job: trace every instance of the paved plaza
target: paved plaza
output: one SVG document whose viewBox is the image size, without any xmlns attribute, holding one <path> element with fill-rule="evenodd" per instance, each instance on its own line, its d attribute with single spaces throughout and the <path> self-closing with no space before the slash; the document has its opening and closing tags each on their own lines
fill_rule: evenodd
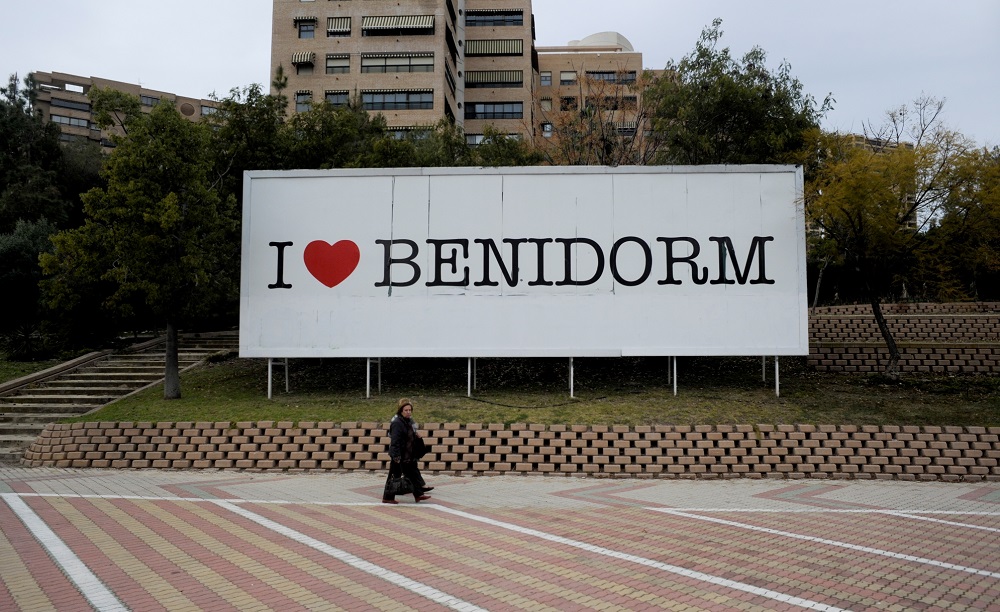
<svg viewBox="0 0 1000 612">
<path fill-rule="evenodd" d="M 1000 610 L 1000 483 L 740 479 L 720 481 L 519 476 L 473 477 L 432 476 L 433 499 L 417 504 L 403 496 L 395 507 L 380 503 L 384 475 L 365 473 L 297 473 L 71 469 L 2 467 L 0 479 L 0 610 L 281 610 L 794 610 Z"/>
</svg>

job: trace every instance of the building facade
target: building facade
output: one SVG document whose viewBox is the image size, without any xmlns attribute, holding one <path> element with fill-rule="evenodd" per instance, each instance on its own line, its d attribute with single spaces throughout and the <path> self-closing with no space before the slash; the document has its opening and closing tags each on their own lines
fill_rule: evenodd
<svg viewBox="0 0 1000 612">
<path fill-rule="evenodd" d="M 144 110 L 148 110 L 163 100 L 167 100 L 176 106 L 181 115 L 191 120 L 196 120 L 214 111 L 216 102 L 210 100 L 185 97 L 132 84 L 95 77 L 86 77 L 55 72 L 32 72 L 35 83 L 35 108 L 45 119 L 58 124 L 62 132 L 61 139 L 65 141 L 88 140 L 99 143 L 105 147 L 113 146 L 110 131 L 102 130 L 94 123 L 91 105 L 88 93 L 94 87 L 114 89 L 138 97 Z"/>
<path fill-rule="evenodd" d="M 490 124 L 497 132 L 532 139 L 546 128 L 548 114 L 572 105 L 567 100 L 574 97 L 578 108 L 585 104 L 589 90 L 579 88 L 593 82 L 623 86 L 642 69 L 642 57 L 617 33 L 601 34 L 557 48 L 535 48 L 535 25 L 529 0 L 273 0 L 271 75 L 280 69 L 287 78 L 286 92 L 296 113 L 307 109 L 312 102 L 324 100 L 332 104 L 344 104 L 358 96 L 366 109 L 382 113 L 399 135 L 416 128 L 431 126 L 445 116 L 463 128 L 469 144 L 477 144 Z"/>
</svg>

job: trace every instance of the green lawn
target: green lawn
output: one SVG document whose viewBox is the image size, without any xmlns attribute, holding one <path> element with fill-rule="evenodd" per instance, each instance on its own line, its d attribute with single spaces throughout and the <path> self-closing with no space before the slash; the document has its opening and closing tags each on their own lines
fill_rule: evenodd
<svg viewBox="0 0 1000 612">
<path fill-rule="evenodd" d="M 75 421 L 204 421 L 219 422 L 258 421 L 386 421 L 393 415 L 398 397 L 413 398 L 417 422 L 587 424 L 768 424 L 788 423 L 1000 426 L 1000 377 L 907 375 L 897 382 L 878 375 L 818 374 L 807 367 L 804 358 L 782 358 L 780 399 L 774 395 L 773 362 L 767 362 L 768 382 L 762 382 L 760 358 L 680 358 L 678 396 L 667 381 L 666 358 L 575 359 L 575 398 L 569 397 L 566 359 L 479 359 L 477 372 L 478 386 L 473 398 L 466 397 L 467 375 L 465 359 L 383 359 L 382 394 L 377 394 L 374 365 L 372 399 L 365 399 L 364 359 L 291 360 L 291 393 L 285 394 L 283 373 L 276 367 L 273 400 L 267 400 L 266 361 L 232 358 L 186 372 L 182 377 L 182 399 L 165 401 L 160 387 L 129 397 Z"/>
<path fill-rule="evenodd" d="M 22 361 L 9 361 L 5 359 L 0 359 L 0 383 L 16 379 L 57 365 L 62 362 L 55 360 L 48 360 L 24 362 Z"/>
</svg>

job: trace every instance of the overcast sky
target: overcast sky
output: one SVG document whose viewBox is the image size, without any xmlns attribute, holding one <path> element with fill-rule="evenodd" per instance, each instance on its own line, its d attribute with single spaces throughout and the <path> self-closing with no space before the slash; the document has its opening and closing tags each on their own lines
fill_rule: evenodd
<svg viewBox="0 0 1000 612">
<path fill-rule="evenodd" d="M 944 122 L 982 145 L 1000 145 L 1000 0 L 844 0 L 822 2 L 795 0 L 533 0 L 538 46 L 559 46 L 594 33 L 611 30 L 623 34 L 644 57 L 645 68 L 659 68 L 690 53 L 702 29 L 718 17 L 723 20 L 723 43 L 738 57 L 757 44 L 767 52 L 772 71 L 785 59 L 791 64 L 792 73 L 819 102 L 830 92 L 837 102 L 823 124 L 827 129 L 859 133 L 867 123 L 882 124 L 887 110 L 911 102 L 922 94 L 946 99 Z M 15 72 L 22 76 L 31 71 L 60 72 L 119 80 L 190 97 L 225 96 L 231 88 L 269 81 L 271 0 L 7 0 L 1 14 L 0 64 L 4 77 Z"/>
</svg>

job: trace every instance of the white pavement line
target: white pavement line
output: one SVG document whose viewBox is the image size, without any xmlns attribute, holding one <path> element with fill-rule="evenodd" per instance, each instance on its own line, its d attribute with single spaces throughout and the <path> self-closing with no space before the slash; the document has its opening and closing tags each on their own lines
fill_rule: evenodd
<svg viewBox="0 0 1000 612">
<path fill-rule="evenodd" d="M 944 520 L 897 511 L 883 511 L 884 514 L 906 518 L 926 521 L 943 524 L 951 526 L 987 531 L 996 533 L 1000 533 L 1000 529 L 996 528 Z"/>
<path fill-rule="evenodd" d="M 936 510 L 902 509 L 890 510 L 869 508 L 859 509 L 799 508 L 780 509 L 776 508 L 744 508 L 710 507 L 689 508 L 677 507 L 670 507 L 669 510 L 676 512 L 740 513 L 784 513 L 793 514 L 797 513 L 812 514 L 869 514 L 888 513 L 922 514 L 984 516 L 1000 516 L 1000 512 L 990 511 L 968 511 Z M 661 508 L 651 506 L 650 510 L 660 510 Z"/>
<path fill-rule="evenodd" d="M 920 557 L 822 538 L 777 530 L 713 517 L 701 516 L 664 508 L 647 508 L 653 511 L 709 522 L 806 541 L 897 559 L 917 563 L 999 579 L 1000 574 L 986 570 Z"/>
<path fill-rule="evenodd" d="M 590 544 L 509 523 L 499 521 L 438 505 L 427 505 L 431 508 L 471 520 L 590 552 L 697 580 L 733 589 L 810 609 L 828 612 L 847 612 L 841 608 L 793 596 L 693 570 Z"/>
<path fill-rule="evenodd" d="M 65 573 L 94 608 L 102 612 L 125 611 L 129 610 L 72 551 L 17 494 L 4 493 L 0 495 L 7 504 Z"/>
<path fill-rule="evenodd" d="M 259 524 L 264 527 L 334 558 L 359 570 L 383 579 L 395 585 L 413 592 L 452 609 L 464 612 L 487 612 L 484 609 L 402 575 L 366 561 L 272 520 L 224 500 L 209 500 L 221 507 Z"/>
</svg>

